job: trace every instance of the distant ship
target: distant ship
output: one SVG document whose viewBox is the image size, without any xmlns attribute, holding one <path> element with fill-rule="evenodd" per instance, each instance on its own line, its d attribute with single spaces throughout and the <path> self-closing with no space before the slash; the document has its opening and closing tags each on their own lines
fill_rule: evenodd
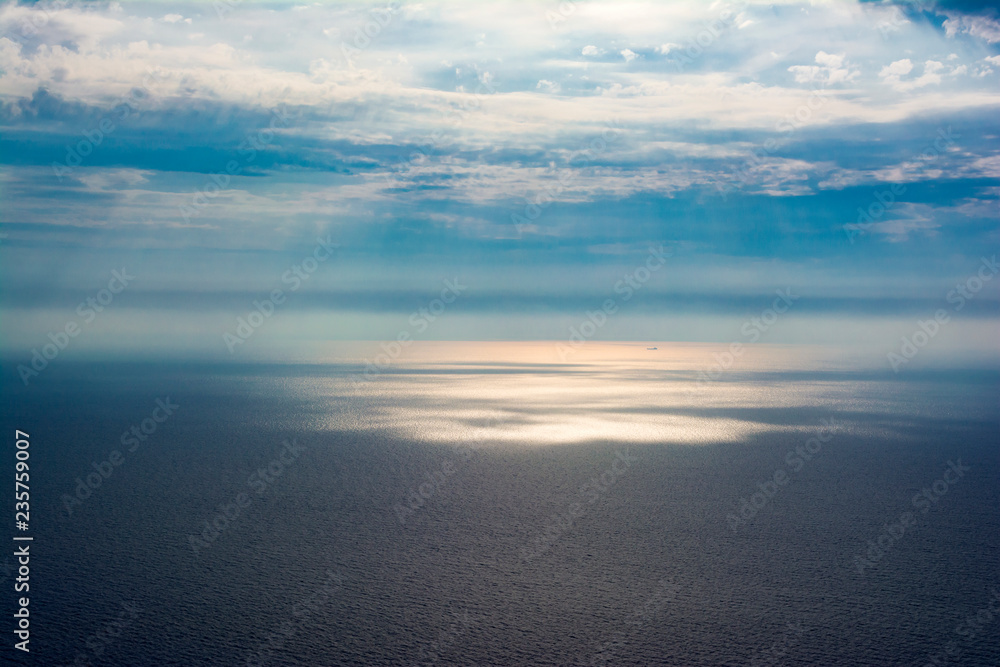
<svg viewBox="0 0 1000 667">
<path fill-rule="evenodd" d="M 656 350 L 659 348 L 655 347 L 648 347 L 645 349 L 650 350 Z"/>
</svg>

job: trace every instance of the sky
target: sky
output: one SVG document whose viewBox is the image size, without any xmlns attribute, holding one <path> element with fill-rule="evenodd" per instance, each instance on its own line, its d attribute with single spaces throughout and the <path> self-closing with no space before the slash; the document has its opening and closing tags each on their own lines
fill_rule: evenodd
<svg viewBox="0 0 1000 667">
<path fill-rule="evenodd" d="M 125 2 L 4 3 L 0 17 L 0 353 L 24 360 L 74 322 L 71 355 L 251 358 L 343 340 L 573 340 L 618 340 L 832 345 L 885 360 L 938 314 L 940 320 L 920 359 L 998 360 L 999 280 L 993 280 L 1000 229 L 1000 14 L 972 2 L 503 2 L 307 3 L 219 0 L 213 3 Z M 258 311 L 259 326 L 239 325 Z"/>
</svg>

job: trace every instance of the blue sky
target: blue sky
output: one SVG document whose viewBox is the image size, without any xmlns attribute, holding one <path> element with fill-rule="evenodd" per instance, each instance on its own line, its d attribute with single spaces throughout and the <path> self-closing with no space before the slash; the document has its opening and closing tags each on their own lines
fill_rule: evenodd
<svg viewBox="0 0 1000 667">
<path fill-rule="evenodd" d="M 929 316 L 997 250 L 1000 178 L 1000 19 L 974 3 L 716 2 L 281 3 L 223 0 L 215 3 L 5 3 L 0 13 L 0 212 L 3 352 L 16 357 L 41 344 L 123 266 L 137 277 L 73 344 L 77 352 L 230 356 L 221 338 L 325 238 L 339 247 L 277 310 L 274 320 L 244 347 L 248 354 L 327 340 L 392 338 L 455 277 L 469 287 L 422 335 L 426 339 L 565 339 L 571 326 L 600 304 L 661 244 L 673 253 L 595 337 L 618 340 L 739 341 L 742 323 L 771 304 L 775 290 L 789 288 L 801 297 L 760 342 L 852 345 L 883 355 Z M 996 356 L 998 281 L 987 282 L 936 342 L 940 349 Z"/>
</svg>

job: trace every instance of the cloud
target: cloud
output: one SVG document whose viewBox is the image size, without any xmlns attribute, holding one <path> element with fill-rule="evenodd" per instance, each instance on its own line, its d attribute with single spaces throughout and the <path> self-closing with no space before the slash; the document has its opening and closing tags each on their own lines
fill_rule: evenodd
<svg viewBox="0 0 1000 667">
<path fill-rule="evenodd" d="M 543 79 L 538 81 L 536 85 L 536 89 L 542 89 L 546 91 L 552 93 L 558 93 L 561 89 L 560 84 Z"/>
<path fill-rule="evenodd" d="M 903 78 L 913 70 L 913 63 L 908 59 L 902 59 L 882 68 L 878 75 L 886 84 L 898 91 L 905 92 L 931 85 L 941 84 L 942 80 L 942 75 L 945 71 L 945 65 L 939 61 L 927 60 L 923 65 L 923 74 L 916 79 L 903 80 Z M 951 68 L 947 73 L 953 75 L 965 74 L 967 68 L 963 65 Z"/>
<path fill-rule="evenodd" d="M 282 105 L 296 115 L 218 196 L 197 222 L 219 231 L 233 224 L 287 235 L 288 229 L 329 224 L 335 212 L 347 227 L 370 215 L 390 220 L 408 215 L 404 202 L 417 201 L 459 221 L 501 219 L 491 207 L 569 172 L 573 181 L 559 187 L 558 201 L 571 206 L 646 196 L 671 200 L 697 196 L 739 172 L 738 196 L 792 199 L 876 181 L 904 159 L 883 154 L 866 166 L 831 163 L 831 138 L 871 123 L 895 133 L 880 146 L 898 146 L 901 129 L 922 116 L 978 118 L 1000 102 L 973 35 L 963 31 L 933 43 L 933 28 L 915 21 L 902 25 L 888 45 L 852 33 L 874 9 L 837 4 L 812 4 L 808 13 L 749 2 L 740 21 L 754 20 L 761 30 L 721 31 L 705 47 L 692 48 L 721 10 L 692 3 L 582 3 L 554 35 L 546 22 L 494 13 L 477 6 L 426 2 L 376 17 L 364 5 L 303 5 L 296 11 L 248 3 L 221 22 L 201 21 L 197 40 L 180 28 L 198 5 L 173 3 L 170 15 L 139 4 L 56 12 L 29 42 L 0 38 L 0 115 L 9 126 L 0 141 L 5 163 L 26 195 L 16 203 L 20 220 L 65 221 L 95 229 L 125 224 L 129 215 L 165 227 L 211 172 L 219 172 L 268 121 L 269 109 Z M 138 112 L 123 121 L 58 193 L 84 203 L 63 206 L 37 186 L 50 166 L 137 86 L 154 66 L 166 74 L 151 84 Z M 621 133 L 584 167 L 569 160 L 605 132 L 615 118 Z M 36 10 L 24 4 L 0 7 L 0 29 L 9 29 Z M 812 63 L 801 66 L 784 46 L 793 37 L 814 45 Z M 962 178 L 994 167 L 970 158 L 963 162 Z M 99 170 L 134 169 L 144 180 L 132 183 Z M 797 83 L 828 88 L 814 110 L 808 93 Z M 681 49 L 694 61 L 681 72 L 673 65 Z M 498 239 L 496 231 L 470 223 L 470 232 Z M 910 94 L 886 95 L 886 83 Z M 799 115 L 790 132 L 778 124 Z M 649 50 L 662 56 L 637 62 Z M 899 52 L 910 56 L 884 67 Z M 341 47 L 355 49 L 348 61 Z"/>
<path fill-rule="evenodd" d="M 1000 43 L 1000 21 L 986 16 L 954 15 L 950 15 L 943 25 L 948 37 L 954 37 L 960 34 L 967 34 L 992 44 Z"/>
<path fill-rule="evenodd" d="M 844 54 L 830 54 L 820 51 L 815 55 L 815 62 L 830 69 L 837 69 L 841 68 L 845 58 Z"/>
<path fill-rule="evenodd" d="M 895 243 L 901 243 L 909 240 L 915 233 L 921 233 L 930 236 L 936 236 L 940 227 L 939 223 L 935 222 L 932 218 L 914 213 L 912 217 L 889 220 L 883 220 L 872 224 L 868 231 L 873 234 L 880 235 L 890 242 Z"/>
<path fill-rule="evenodd" d="M 909 73 L 913 68 L 912 62 L 908 59 L 904 59 L 895 61 L 884 67 L 880 71 L 879 76 L 885 79 L 892 77 L 898 78 Z"/>
<path fill-rule="evenodd" d="M 850 82 L 860 77 L 860 70 L 845 64 L 845 54 L 831 54 L 820 50 L 815 57 L 816 66 L 790 66 L 787 71 L 794 73 L 796 83 L 819 83 L 825 85 L 831 85 Z"/>
</svg>

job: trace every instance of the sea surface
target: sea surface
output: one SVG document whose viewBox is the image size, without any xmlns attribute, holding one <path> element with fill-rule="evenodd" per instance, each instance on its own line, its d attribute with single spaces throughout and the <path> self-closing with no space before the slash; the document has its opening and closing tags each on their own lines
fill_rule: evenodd
<svg viewBox="0 0 1000 667">
<path fill-rule="evenodd" d="M 4 460 L 13 474 L 15 428 L 30 433 L 31 471 L 31 665 L 150 665 L 1000 665 L 1000 594 L 1000 375 L 994 370 L 892 371 L 789 348 L 763 348 L 725 368 L 712 348 L 664 344 L 590 344 L 568 353 L 552 344 L 439 344 L 376 361 L 376 346 L 347 356 L 265 363 L 145 363 L 56 361 L 26 388 L 8 366 L 3 387 Z M 30 664 L 13 649 L 14 556 L 0 556 L 6 643 L 0 662 Z"/>
</svg>

